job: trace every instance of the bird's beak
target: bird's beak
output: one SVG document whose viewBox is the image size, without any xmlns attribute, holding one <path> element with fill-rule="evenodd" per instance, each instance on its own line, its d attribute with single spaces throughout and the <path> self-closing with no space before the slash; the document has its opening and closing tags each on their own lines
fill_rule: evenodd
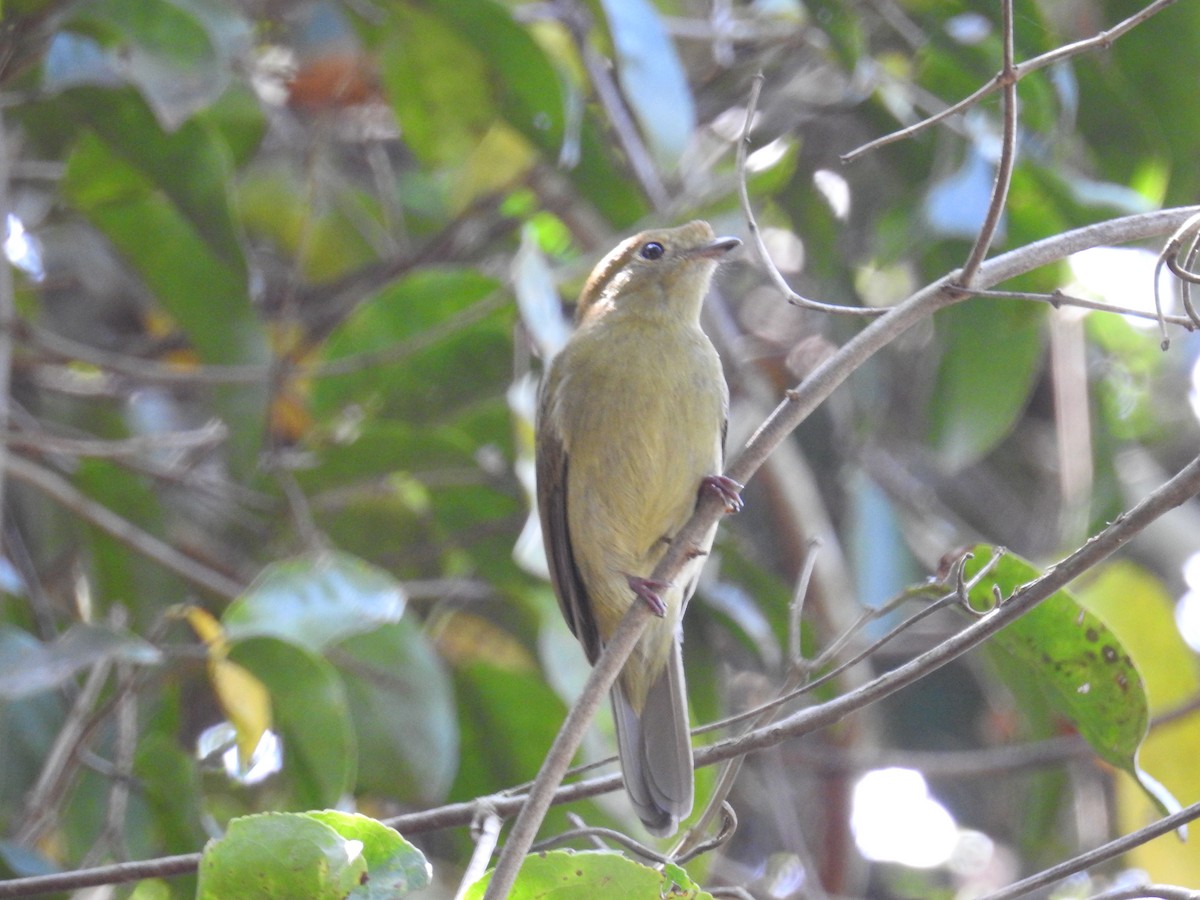
<svg viewBox="0 0 1200 900">
<path fill-rule="evenodd" d="M 718 238 L 708 243 L 700 246 L 690 251 L 688 255 L 705 258 L 719 258 L 741 245 L 742 241 L 736 237 L 727 236 Z"/>
</svg>

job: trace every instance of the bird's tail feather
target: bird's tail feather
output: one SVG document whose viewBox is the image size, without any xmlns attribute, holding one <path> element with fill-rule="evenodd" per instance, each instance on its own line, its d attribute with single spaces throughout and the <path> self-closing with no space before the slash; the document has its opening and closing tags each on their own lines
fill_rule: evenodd
<svg viewBox="0 0 1200 900">
<path fill-rule="evenodd" d="M 695 785 L 680 641 L 676 637 L 666 666 L 650 687 L 641 714 L 636 714 L 619 680 L 611 695 L 620 757 L 625 785 L 638 816 L 649 831 L 658 836 L 669 836 L 677 830 L 679 822 L 691 813 Z"/>
</svg>

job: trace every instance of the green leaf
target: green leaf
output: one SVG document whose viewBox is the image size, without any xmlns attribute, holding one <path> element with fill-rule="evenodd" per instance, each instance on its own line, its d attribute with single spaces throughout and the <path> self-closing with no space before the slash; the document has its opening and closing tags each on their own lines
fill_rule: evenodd
<svg viewBox="0 0 1200 900">
<path fill-rule="evenodd" d="M 378 220 L 377 210 L 368 208 L 373 201 L 356 192 L 327 187 L 323 181 L 311 184 L 309 175 L 296 166 L 283 162 L 270 160 L 253 166 L 240 180 L 238 194 L 238 210 L 249 233 L 269 239 L 280 251 L 293 257 L 304 280 L 311 284 L 321 284 L 343 277 L 379 258 L 364 234 L 362 222 Z M 353 217 L 346 209 L 356 202 L 361 207 Z"/>
<path fill-rule="evenodd" d="M 519 783 L 534 777 L 566 714 L 566 707 L 535 668 L 523 669 L 472 661 L 455 670 L 462 730 L 462 763 L 452 796 L 462 798 L 489 793 L 504 785 Z"/>
<path fill-rule="evenodd" d="M 361 353 L 389 349 L 408 341 L 412 351 L 398 360 L 341 375 L 322 377 L 313 388 L 313 411 L 320 420 L 338 416 L 346 405 L 415 424 L 444 420 L 466 405 L 478 403 L 481 398 L 499 395 L 511 374 L 511 309 L 496 309 L 474 322 L 439 333 L 437 327 L 489 295 L 498 283 L 471 270 L 427 269 L 391 283 L 362 306 L 331 335 L 324 349 L 323 359 L 332 360 Z"/>
<path fill-rule="evenodd" d="M 108 85 L 119 79 L 130 83 L 142 94 L 165 129 L 174 130 L 196 112 L 214 102 L 231 84 L 235 64 L 251 47 L 251 28 L 232 5 L 190 0 L 93 0 L 76 6 L 51 44 L 43 71 L 43 87 L 50 93 L 80 84 Z"/>
<path fill-rule="evenodd" d="M 403 613 L 406 600 L 401 584 L 387 572 L 349 554 L 327 551 L 269 565 L 247 590 L 230 605 L 222 616 L 222 623 L 230 640 L 238 640 L 256 636 L 273 636 L 316 652 L 350 635 L 372 630 L 383 624 L 398 622 Z"/>
<path fill-rule="evenodd" d="M 123 662 L 146 666 L 161 664 L 162 653 L 143 639 L 124 630 L 86 623 L 76 623 L 51 643 L 42 643 L 14 629 L 0 626 L 0 632 L 7 647 L 0 659 L 0 698 L 20 698 L 55 688 L 69 680 L 81 671 L 102 662 Z"/>
<path fill-rule="evenodd" d="M 244 280 L 245 266 L 229 188 L 232 171 L 228 133 L 245 153 L 245 144 L 261 133 L 263 122 L 260 110 L 255 118 L 237 99 L 239 92 L 231 92 L 227 101 L 169 133 L 160 126 L 142 98 L 132 90 L 75 89 L 60 98 L 72 120 L 90 129 L 100 138 L 111 153 L 145 177 L 146 183 L 165 195 L 214 254 Z M 240 129 L 231 131 L 234 116 L 241 122 Z"/>
<path fill-rule="evenodd" d="M 490 74 L 477 49 L 460 33 L 432 13 L 406 4 L 396 4 L 392 10 L 393 20 L 379 49 L 383 84 L 403 129 L 404 141 L 426 165 L 463 161 L 495 116 Z"/>
<path fill-rule="evenodd" d="M 685 71 L 655 7 L 647 0 L 601 0 L 615 50 L 617 75 L 624 95 L 633 111 L 648 145 L 660 168 L 669 172 L 676 169 L 695 128 L 695 108 Z"/>
<path fill-rule="evenodd" d="M 393 900 L 401 892 L 415 891 L 428 886 L 431 880 L 432 870 L 424 855 L 396 831 L 369 817 L 332 810 L 305 813 L 310 818 L 330 826 L 345 840 L 356 840 L 362 843 L 362 857 L 367 865 L 367 876 L 364 883 L 355 888 L 348 896 L 362 900 Z"/>
<path fill-rule="evenodd" d="M 114 153 L 110 147 L 94 135 L 85 132 L 69 159 L 62 187 L 66 198 L 103 232 L 140 275 L 185 333 L 204 361 L 218 363 L 253 361 L 265 358 L 265 335 L 250 305 L 245 279 L 239 268 L 218 257 L 193 224 L 151 178 Z"/>
<path fill-rule="evenodd" d="M 197 900 L 225 900 L 235 897 L 245 900 L 292 900 L 303 897 L 309 900 L 344 900 L 368 875 L 368 866 L 357 839 L 347 840 L 328 824 L 306 814 L 268 813 L 232 819 L 225 836 L 206 845 L 200 864 Z"/>
<path fill-rule="evenodd" d="M 46 760 L 65 719 L 66 711 L 62 696 L 57 692 L 48 691 L 17 699 L 0 701 L 0 749 L 0 828 L 11 834 L 22 819 L 27 794 L 44 768 Z M 33 638 L 25 632 L 9 626 L 2 626 L 0 630 L 0 659 L 7 659 L 34 644 Z"/>
<path fill-rule="evenodd" d="M 358 790 L 425 804 L 434 803 L 444 798 L 457 772 L 459 760 L 459 734 L 453 686 L 445 665 L 419 627 L 409 618 L 342 642 L 330 655 L 341 673 L 359 745 Z"/>
<path fill-rule="evenodd" d="M 259 637 L 239 642 L 232 647 L 228 660 L 244 667 L 265 684 L 271 696 L 275 724 L 282 738 L 284 766 L 283 773 L 289 790 L 288 805 L 302 810 L 333 805 L 353 786 L 356 763 L 356 747 L 344 690 L 336 672 L 330 664 L 302 647 L 269 637 Z"/>
<path fill-rule="evenodd" d="M 97 596 L 117 599 L 128 604 L 134 611 L 157 615 L 161 596 L 166 592 L 180 590 L 181 582 L 177 576 L 157 567 L 147 567 L 126 543 L 93 525 L 88 525 L 92 575 Z M 163 534 L 164 524 L 161 493 L 154 491 L 147 479 L 109 460 L 83 459 L 75 472 L 75 483 L 90 497 L 119 515 L 153 534 Z M 102 434 L 114 424 L 106 420 L 95 422 Z M 153 424 L 161 427 L 161 420 Z"/>
<path fill-rule="evenodd" d="M 267 123 L 257 97 L 249 85 L 237 84 L 232 86 L 213 103 L 193 117 L 193 121 L 222 143 L 228 151 L 228 166 L 236 168 L 246 164 L 258 149 L 267 130 Z M 229 183 L 227 179 L 223 185 L 227 191 Z"/>
<path fill-rule="evenodd" d="M 1079 604 L 1069 592 L 1060 590 L 995 635 L 988 646 L 1008 654 L 1037 675 L 1036 681 L 1058 713 L 1071 721 L 1101 759 L 1132 775 L 1164 813 L 1179 808 L 1177 802 L 1138 766 L 1138 750 L 1148 730 L 1149 710 L 1143 679 L 1126 648 L 1104 622 Z M 969 592 L 970 601 L 975 609 L 989 609 L 994 603 L 995 590 L 1005 597 L 1042 576 L 1040 571 L 1022 558 L 1005 552 Z M 964 564 L 963 577 L 969 584 L 997 554 L 996 548 L 981 544 L 972 549 L 973 557 Z M 1009 685 L 1020 691 L 1029 681 Z"/>
<path fill-rule="evenodd" d="M 326 435 L 315 435 L 311 443 L 318 454 L 315 467 L 299 472 L 298 479 L 306 491 L 320 490 L 401 471 L 408 473 L 445 470 L 451 467 L 471 468 L 477 465 L 474 456 L 479 446 L 478 441 L 454 424 L 432 428 L 426 425 L 415 425 L 395 419 L 370 419 L 354 426 L 350 433 L 340 433 L 335 423 Z"/>
<path fill-rule="evenodd" d="M 938 369 L 934 390 L 929 402 L 930 440 L 948 467 L 962 469 L 989 453 L 1011 430 L 1024 409 L 1038 373 L 1043 345 L 1041 326 L 1045 310 L 1032 304 L 987 299 L 961 304 L 937 314 L 936 323 L 945 348 Z"/>
<path fill-rule="evenodd" d="M 200 804 L 201 786 L 195 757 L 183 751 L 176 737 L 163 729 L 147 733 L 140 741 L 135 755 L 134 773 L 138 780 L 140 800 L 146 805 L 155 833 L 152 847 L 174 853 L 191 852 L 204 841 L 203 815 Z"/>
<path fill-rule="evenodd" d="M 526 856 L 509 896 L 513 900 L 576 900 L 591 900 L 596 897 L 653 898 L 677 898 L 681 900 L 711 900 L 712 895 L 700 889 L 681 866 L 669 865 L 661 872 L 612 851 L 589 851 L 555 850 Z M 490 872 L 467 890 L 464 900 L 481 900 L 492 876 Z"/>
<path fill-rule="evenodd" d="M 488 75 L 495 93 L 495 101 L 506 121 L 553 157 L 557 156 L 564 132 L 565 110 L 562 90 L 558 74 L 539 45 L 525 28 L 518 24 L 505 6 L 492 0 L 476 0 L 468 5 L 456 0 L 433 0 L 428 6 L 475 47 L 489 67 Z"/>
</svg>

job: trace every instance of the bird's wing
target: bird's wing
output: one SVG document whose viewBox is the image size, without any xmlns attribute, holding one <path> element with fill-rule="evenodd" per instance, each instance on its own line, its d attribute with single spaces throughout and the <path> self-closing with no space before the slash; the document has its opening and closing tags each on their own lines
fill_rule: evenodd
<svg viewBox="0 0 1200 900">
<path fill-rule="evenodd" d="M 569 459 L 565 448 L 552 427 L 538 428 L 536 455 L 536 469 L 538 508 L 551 579 L 564 617 L 572 632 L 582 644 L 589 662 L 594 663 L 603 649 L 587 590 L 575 561 L 569 527 L 567 486 Z"/>
</svg>

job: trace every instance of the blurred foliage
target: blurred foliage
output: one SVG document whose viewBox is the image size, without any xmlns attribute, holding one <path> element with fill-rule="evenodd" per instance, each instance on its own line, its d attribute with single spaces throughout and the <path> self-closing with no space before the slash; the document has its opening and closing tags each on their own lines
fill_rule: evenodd
<svg viewBox="0 0 1200 900">
<path fill-rule="evenodd" d="M 210 837 L 199 890 L 210 897 L 281 857 L 261 836 L 338 864 L 320 884 L 280 886 L 285 895 L 344 896 L 366 871 L 384 897 L 434 878 L 421 897 L 450 896 L 471 850 L 466 828 L 405 836 L 339 812 L 255 818 L 258 813 L 352 807 L 378 817 L 489 795 L 533 777 L 587 668 L 550 597 L 530 517 L 532 384 L 592 263 L 632 229 L 705 216 L 720 233 L 744 234 L 734 161 L 753 73 L 766 75 L 746 176 L 766 241 L 799 293 L 847 305 L 889 305 L 962 264 L 989 202 L 1001 131 L 997 98 L 844 167 L 837 156 L 953 103 L 993 79 L 1001 60 L 1000 5 L 969 0 L 747 0 L 472 1 L 10 0 L 2 5 L 0 201 L 16 285 L 12 328 L 0 602 L 0 877 L 199 850 Z M 1007 593 L 1113 519 L 1195 453 L 1198 338 L 1179 331 L 1166 355 L 1144 319 L 981 297 L 940 313 L 877 355 L 813 416 L 747 490 L 748 511 L 725 523 L 686 625 L 688 679 L 698 725 L 762 702 L 784 678 L 791 644 L 815 659 L 865 610 L 977 541 L 1013 548 L 992 577 Z M 1146 821 L 1149 802 L 1120 770 L 1159 779 L 1183 804 L 1196 801 L 1194 718 L 1155 719 L 1196 705 L 1199 671 L 1174 617 L 1200 533 L 1194 505 L 1155 527 L 1075 593 L 1056 597 L 981 653 L 844 723 L 747 760 L 732 798 L 742 826 L 727 845 L 664 875 L 607 854 L 550 854 L 546 878 L 618 878 L 687 896 L 732 883 L 760 896 L 803 896 L 816 878 L 835 895 L 887 897 L 989 889 Z M 1022 80 L 1017 164 L 995 252 L 1122 214 L 1195 202 L 1200 194 L 1200 94 L 1181 67 L 1200 32 L 1200 5 L 1175 4 L 1116 41 Z M 707 324 L 722 353 L 733 392 L 730 455 L 787 389 L 863 325 L 787 306 L 748 251 L 719 276 Z M 872 863 L 856 851 L 848 815 L 858 774 L 920 749 L 934 793 L 961 825 L 987 835 L 988 866 L 923 870 Z M 1143 6 L 1131 0 L 1017 1 L 1015 54 L 1026 60 L 1109 27 Z M 1153 244 L 1112 256 L 1099 276 L 1075 259 L 1046 267 L 1004 287 L 1075 293 L 1149 309 Z M 962 622 L 937 614 L 817 693 L 824 700 L 934 644 Z M 956 775 L 950 751 L 997 755 L 1078 732 L 1085 738 L 1030 770 L 1001 763 L 985 778 Z M 1200 884 L 1200 850 L 1159 840 L 1129 860 L 1159 880 Z M 572 805 L 590 822 L 639 833 L 621 795 Z M 797 642 L 789 632 L 788 599 L 808 553 L 819 555 Z M 1093 654 L 1092 632 L 1116 651 L 1132 701 L 1097 688 L 1110 665 Z M 122 897 L 193 896 L 195 877 L 118 889 Z M 602 714 L 580 761 L 612 754 L 611 723 Z M 880 613 L 853 646 L 897 621 Z M 699 773 L 701 803 L 715 778 Z M 559 808 L 546 831 L 569 825 Z"/>
</svg>

